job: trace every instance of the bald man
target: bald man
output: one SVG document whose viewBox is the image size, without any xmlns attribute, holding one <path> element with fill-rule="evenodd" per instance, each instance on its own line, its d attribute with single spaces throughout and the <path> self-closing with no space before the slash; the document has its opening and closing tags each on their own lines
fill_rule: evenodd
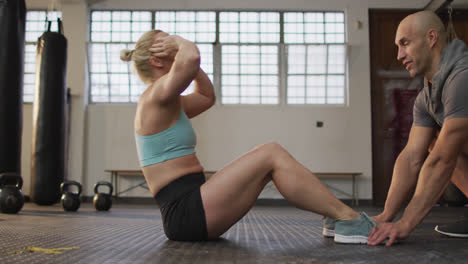
<svg viewBox="0 0 468 264">
<path fill-rule="evenodd" d="M 412 77 L 424 75 L 424 86 L 416 98 L 413 113 L 413 123 L 407 144 L 396 160 L 391 184 L 383 212 L 373 218 L 379 225 L 370 232 L 368 239 L 368 245 L 376 245 L 387 239 L 386 246 L 391 246 L 396 239 L 404 239 L 410 234 L 429 212 L 451 181 L 468 197 L 468 48 L 462 40 L 454 40 L 447 44 L 447 34 L 443 23 L 434 12 L 422 11 L 408 16 L 400 22 L 396 35 L 395 43 L 398 47 L 397 59 L 403 64 Z M 451 236 L 468 237 L 468 219 L 449 225 L 436 227 L 436 231 Z M 391 222 L 413 192 L 414 193 L 401 219 L 393 223 Z"/>
</svg>

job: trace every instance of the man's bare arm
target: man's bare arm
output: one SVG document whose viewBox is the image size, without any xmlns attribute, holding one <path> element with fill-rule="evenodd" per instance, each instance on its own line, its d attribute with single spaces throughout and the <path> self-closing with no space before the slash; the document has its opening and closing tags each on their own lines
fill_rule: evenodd
<svg viewBox="0 0 468 264">
<path fill-rule="evenodd" d="M 407 207 L 403 216 L 397 223 L 383 223 L 374 228 L 369 236 L 368 245 L 376 245 L 388 238 L 387 246 L 391 246 L 396 239 L 405 239 L 423 219 L 437 201 L 451 179 L 452 173 L 456 165 L 457 159 L 463 147 L 468 140 L 468 118 L 455 118 L 445 121 L 444 125 L 433 149 L 426 160 L 420 173 L 414 196 Z"/>
<path fill-rule="evenodd" d="M 417 126 L 412 126 L 407 144 L 396 160 L 391 184 L 385 205 L 384 211 L 379 215 L 373 218 L 378 222 L 385 222 L 392 221 L 405 202 L 409 200 L 415 189 L 419 173 L 426 157 L 427 157 L 429 146 L 435 135 L 435 129 L 433 128 Z"/>
<path fill-rule="evenodd" d="M 449 183 L 458 158 L 464 145 L 468 140 L 468 118 L 451 118 L 445 122 L 435 145 L 424 164 L 420 174 L 420 179 L 416 187 L 415 193 L 402 218 L 400 221 L 412 231 L 423 219 L 438 200 Z"/>
</svg>

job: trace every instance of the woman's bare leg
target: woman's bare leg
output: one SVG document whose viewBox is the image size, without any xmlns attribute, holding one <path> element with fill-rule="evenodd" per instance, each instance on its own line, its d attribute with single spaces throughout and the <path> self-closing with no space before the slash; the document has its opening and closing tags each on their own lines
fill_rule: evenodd
<svg viewBox="0 0 468 264">
<path fill-rule="evenodd" d="M 322 184 L 318 178 L 294 159 L 286 150 L 276 143 L 268 143 L 255 148 L 218 172 L 209 179 L 206 183 L 201 186 L 201 194 L 206 217 L 208 234 L 209 238 L 215 238 L 221 235 L 248 212 L 255 202 L 259 194 L 267 183 L 272 180 L 280 193 L 291 203 L 299 208 L 340 220 L 348 220 L 356 218 L 360 215 L 341 202 Z"/>
</svg>

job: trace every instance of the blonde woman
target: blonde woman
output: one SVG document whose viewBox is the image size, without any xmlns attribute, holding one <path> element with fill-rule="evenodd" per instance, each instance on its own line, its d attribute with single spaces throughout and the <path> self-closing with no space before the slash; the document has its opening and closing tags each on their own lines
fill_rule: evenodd
<svg viewBox="0 0 468 264">
<path fill-rule="evenodd" d="M 146 181 L 161 210 L 165 233 L 170 240 L 197 241 L 216 239 L 245 215 L 254 204 L 259 194 L 267 183 L 273 181 L 280 193 L 291 203 L 299 208 L 337 219 L 335 241 L 346 243 L 367 243 L 367 234 L 375 224 L 365 213 L 359 214 L 334 197 L 324 185 L 307 169 L 300 164 L 279 144 L 269 143 L 261 145 L 240 157 L 205 181 L 203 169 L 195 153 L 196 138 L 190 119 L 209 109 L 216 101 L 212 83 L 200 67 L 200 53 L 195 44 L 176 35 L 171 35 L 155 29 L 144 34 L 136 44 L 135 50 L 122 50 L 121 60 L 133 62 L 139 76 L 148 86 L 139 99 L 134 124 L 138 155 Z M 180 94 L 194 81 L 194 92 L 184 96 Z M 333 227 L 328 227 L 328 231 L 333 231 Z"/>
</svg>

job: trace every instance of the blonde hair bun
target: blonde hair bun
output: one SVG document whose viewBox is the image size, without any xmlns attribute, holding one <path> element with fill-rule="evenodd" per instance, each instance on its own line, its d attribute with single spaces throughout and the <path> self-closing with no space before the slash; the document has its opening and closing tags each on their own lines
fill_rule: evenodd
<svg viewBox="0 0 468 264">
<path fill-rule="evenodd" d="M 120 59 L 123 61 L 127 61 L 127 62 L 132 60 L 133 51 L 128 49 L 123 49 L 122 51 L 121 49 L 120 55 Z"/>
</svg>

